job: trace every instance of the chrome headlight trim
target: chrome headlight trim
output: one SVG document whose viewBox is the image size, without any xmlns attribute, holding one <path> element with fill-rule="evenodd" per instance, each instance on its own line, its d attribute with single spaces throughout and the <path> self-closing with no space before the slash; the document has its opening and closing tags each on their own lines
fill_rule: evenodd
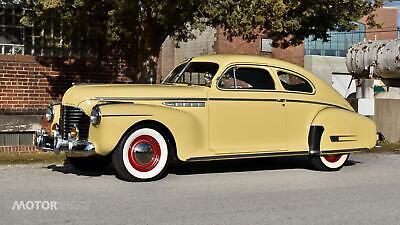
<svg viewBox="0 0 400 225">
<path fill-rule="evenodd" d="M 95 126 L 100 124 L 101 120 L 101 111 L 99 107 L 97 106 L 95 106 L 92 110 L 91 112 L 90 121 L 94 126 L 95 124 Z"/>
<path fill-rule="evenodd" d="M 54 118 L 54 108 L 51 104 L 46 110 L 45 116 L 47 121 L 50 122 L 52 122 Z"/>
</svg>

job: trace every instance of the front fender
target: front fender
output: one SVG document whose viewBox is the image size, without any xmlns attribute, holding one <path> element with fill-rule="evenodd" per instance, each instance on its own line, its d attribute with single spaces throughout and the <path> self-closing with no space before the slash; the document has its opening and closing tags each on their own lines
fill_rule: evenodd
<svg viewBox="0 0 400 225">
<path fill-rule="evenodd" d="M 330 107 L 322 110 L 317 114 L 312 123 L 312 126 L 321 126 L 323 129 L 320 144 L 321 154 L 325 151 L 345 150 L 364 149 L 370 149 L 374 147 L 376 143 L 376 126 L 373 121 L 366 117 L 354 112 L 338 108 Z"/>
<path fill-rule="evenodd" d="M 91 125 L 89 131 L 89 139 L 95 146 L 96 152 L 101 155 L 106 155 L 112 151 L 129 128 L 140 122 L 150 120 L 161 123 L 169 129 L 175 139 L 177 155 L 179 159 L 184 161 L 192 155 L 202 155 L 211 154 L 203 152 L 207 149 L 206 142 L 206 137 L 207 124 L 206 120 L 207 112 L 206 108 L 197 108 L 181 110 L 182 109 L 158 105 L 141 104 L 131 103 L 122 103 L 120 104 L 111 104 L 99 105 L 102 116 L 100 124 L 96 126 Z"/>
</svg>

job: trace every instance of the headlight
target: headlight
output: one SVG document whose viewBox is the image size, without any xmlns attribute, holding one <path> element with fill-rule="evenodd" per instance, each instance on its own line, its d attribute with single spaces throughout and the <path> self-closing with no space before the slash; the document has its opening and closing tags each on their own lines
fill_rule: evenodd
<svg viewBox="0 0 400 225">
<path fill-rule="evenodd" d="M 91 113 L 90 120 L 93 125 L 99 125 L 101 121 L 101 113 L 100 108 L 96 106 L 96 107 L 93 108 Z"/>
<path fill-rule="evenodd" d="M 49 106 L 46 111 L 45 116 L 47 121 L 50 122 L 54 119 L 54 111 L 53 106 Z"/>
</svg>

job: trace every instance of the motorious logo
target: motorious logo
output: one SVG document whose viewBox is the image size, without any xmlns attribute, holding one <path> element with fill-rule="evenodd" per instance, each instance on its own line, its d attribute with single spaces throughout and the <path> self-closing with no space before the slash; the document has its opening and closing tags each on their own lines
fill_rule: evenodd
<svg viewBox="0 0 400 225">
<path fill-rule="evenodd" d="M 58 210 L 57 203 L 56 201 L 51 201 L 33 200 L 35 201 L 30 200 L 28 201 L 14 201 L 12 208 L 12 210 L 45 210 L 45 211 L 49 210 L 53 211 Z"/>
</svg>

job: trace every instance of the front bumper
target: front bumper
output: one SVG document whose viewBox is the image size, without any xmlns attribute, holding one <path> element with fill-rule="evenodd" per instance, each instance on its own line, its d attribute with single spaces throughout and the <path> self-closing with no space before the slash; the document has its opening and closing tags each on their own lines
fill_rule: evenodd
<svg viewBox="0 0 400 225">
<path fill-rule="evenodd" d="M 93 144 L 86 140 L 64 140 L 61 136 L 59 132 L 55 131 L 54 130 L 53 135 L 49 135 L 45 130 L 41 129 L 36 131 L 35 140 L 35 146 L 41 150 L 46 152 L 48 151 L 52 151 L 58 154 L 62 151 L 66 152 L 67 156 L 86 156 L 95 155 L 95 148 Z"/>
</svg>

